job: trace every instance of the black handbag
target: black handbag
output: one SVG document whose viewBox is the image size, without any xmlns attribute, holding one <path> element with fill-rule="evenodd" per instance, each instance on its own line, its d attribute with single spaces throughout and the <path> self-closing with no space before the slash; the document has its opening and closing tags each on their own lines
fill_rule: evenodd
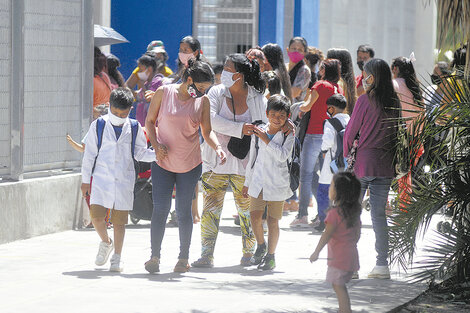
<svg viewBox="0 0 470 313">
<path fill-rule="evenodd" d="M 239 159 L 245 159 L 250 149 L 251 140 L 251 136 L 247 136 L 245 135 L 240 139 L 241 138 L 231 137 L 230 139 L 227 146 L 228 151 L 234 156 Z M 234 121 L 236 121 L 235 115 L 236 117 L 234 102 L 232 97 L 231 99 L 234 117 Z"/>
</svg>

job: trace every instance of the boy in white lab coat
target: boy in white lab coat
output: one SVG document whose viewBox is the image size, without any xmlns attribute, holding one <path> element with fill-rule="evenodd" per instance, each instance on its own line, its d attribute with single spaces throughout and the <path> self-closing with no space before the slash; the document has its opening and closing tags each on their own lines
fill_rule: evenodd
<svg viewBox="0 0 470 313">
<path fill-rule="evenodd" d="M 322 143 L 321 150 L 324 156 L 323 166 L 322 166 L 319 179 L 319 185 L 317 191 L 317 201 L 318 217 L 314 223 L 314 232 L 323 232 L 325 225 L 324 221 L 326 217 L 326 212 L 329 206 L 329 188 L 334 174 L 331 168 L 331 163 L 338 149 L 343 147 L 338 147 L 337 136 L 338 132 L 333 125 L 335 122 L 339 130 L 340 126 L 345 129 L 349 121 L 350 116 L 344 112 L 347 102 L 346 98 L 342 94 L 337 93 L 328 98 L 326 103 L 328 112 L 331 117 L 331 119 L 325 121 L 324 126 L 324 130 L 322 138 Z"/>
<path fill-rule="evenodd" d="M 147 142 L 140 124 L 136 121 L 131 121 L 128 117 L 134 98 L 130 88 L 117 88 L 110 93 L 110 106 L 108 114 L 92 122 L 86 137 L 84 154 L 82 164 L 82 183 L 81 188 L 83 196 L 90 195 L 90 215 L 95 229 L 102 240 L 94 263 L 99 266 L 104 265 L 114 248 L 114 254 L 111 259 L 110 271 L 122 271 L 120 264 L 121 254 L 129 211 L 132 210 L 133 204 L 135 177 L 134 159 L 140 161 L 151 162 L 156 160 L 155 152 L 147 147 Z M 108 236 L 105 217 L 107 209 L 111 209 L 111 222 L 114 228 L 114 242 Z"/>
<path fill-rule="evenodd" d="M 279 237 L 279 221 L 282 217 L 284 202 L 294 194 L 290 187 L 290 177 L 287 162 L 291 157 L 295 140 L 293 132 L 286 136 L 282 130 L 289 116 L 290 110 L 290 101 L 286 96 L 276 94 L 270 97 L 267 104 L 267 112 L 268 124 L 260 127 L 255 127 L 250 149 L 250 156 L 245 175 L 245 181 L 242 193 L 244 197 L 250 196 L 250 212 L 252 227 L 257 243 L 257 249 L 251 260 L 251 265 L 258 265 L 259 270 L 272 270 L 276 267 L 274 255 Z M 268 240 L 268 247 L 266 248 L 262 223 L 262 217 L 266 206 L 267 208 Z"/>
</svg>

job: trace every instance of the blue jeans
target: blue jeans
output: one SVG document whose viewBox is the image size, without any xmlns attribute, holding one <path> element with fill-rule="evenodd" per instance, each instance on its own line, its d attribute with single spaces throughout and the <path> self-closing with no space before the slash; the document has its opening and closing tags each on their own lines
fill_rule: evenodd
<svg viewBox="0 0 470 313">
<path fill-rule="evenodd" d="M 318 185 L 317 198 L 318 216 L 320 220 L 320 221 L 324 222 L 325 218 L 326 218 L 326 212 L 329 206 L 329 189 L 330 185 L 328 184 L 320 184 Z"/>
<path fill-rule="evenodd" d="M 387 221 L 385 211 L 392 179 L 393 178 L 377 177 L 364 177 L 360 179 L 361 185 L 361 195 L 360 199 L 363 199 L 365 193 L 368 188 L 370 191 L 370 197 L 369 199 L 370 203 L 372 224 L 376 239 L 375 246 L 377 256 L 376 265 L 383 266 L 388 265 L 388 259 L 389 241 Z"/>
<path fill-rule="evenodd" d="M 171 208 L 171 204 L 173 188 L 176 183 L 175 207 L 178 220 L 180 244 L 180 250 L 179 259 L 188 259 L 192 233 L 193 223 L 191 205 L 195 187 L 201 174 L 202 168 L 201 164 L 186 173 L 173 173 L 162 168 L 154 162 L 151 167 L 152 171 L 152 183 L 153 211 L 151 223 L 151 244 L 152 256 L 160 257 L 161 246 L 164 235 L 167 218 Z"/>
<path fill-rule="evenodd" d="M 321 151 L 322 138 L 322 134 L 306 134 L 302 147 L 301 153 L 300 176 L 299 206 L 298 218 L 308 215 L 308 207 L 312 194 L 316 197 L 316 193 L 318 186 L 318 175 L 316 171 L 317 167 L 317 161 Z"/>
</svg>

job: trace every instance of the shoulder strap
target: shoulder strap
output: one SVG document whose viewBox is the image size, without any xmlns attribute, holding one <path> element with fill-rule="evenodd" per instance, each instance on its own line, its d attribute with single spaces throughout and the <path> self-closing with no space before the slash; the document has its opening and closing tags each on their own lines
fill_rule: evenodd
<svg viewBox="0 0 470 313">
<path fill-rule="evenodd" d="M 331 125 L 333 126 L 337 133 L 341 132 L 344 128 L 342 124 L 339 120 L 340 119 L 334 118 L 332 118 L 328 120 Z"/>
<path fill-rule="evenodd" d="M 232 109 L 233 109 L 234 121 L 236 121 L 236 115 L 234 101 L 232 94 L 230 98 L 231 99 Z"/>
<path fill-rule="evenodd" d="M 251 168 L 253 168 L 257 159 L 259 148 L 259 137 L 255 136 L 255 157 L 251 166 Z"/>
<path fill-rule="evenodd" d="M 128 119 L 130 120 L 131 128 L 132 135 L 131 148 L 132 157 L 134 158 L 135 154 L 135 145 L 138 129 L 138 121 L 134 119 Z"/>
<path fill-rule="evenodd" d="M 102 117 L 99 117 L 97 120 L 96 124 L 97 144 L 97 155 L 96 155 L 92 169 L 92 175 L 93 173 L 96 165 L 96 161 L 99 154 L 100 148 L 101 148 L 103 135 L 106 122 Z"/>
</svg>

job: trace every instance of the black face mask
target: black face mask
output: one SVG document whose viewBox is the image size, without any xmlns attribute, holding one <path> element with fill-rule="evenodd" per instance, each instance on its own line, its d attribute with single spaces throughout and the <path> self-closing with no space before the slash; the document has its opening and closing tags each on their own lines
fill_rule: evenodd
<svg viewBox="0 0 470 313">
<path fill-rule="evenodd" d="M 442 80 L 439 75 L 433 74 L 431 76 L 430 74 L 432 84 L 437 85 L 441 84 L 442 82 Z"/>
<path fill-rule="evenodd" d="M 357 64 L 360 70 L 363 71 L 364 63 L 364 61 L 357 61 Z"/>
<path fill-rule="evenodd" d="M 187 89 L 189 95 L 193 98 L 198 98 L 203 96 L 205 94 L 198 90 L 194 83 L 190 85 L 189 85 Z"/>
</svg>

